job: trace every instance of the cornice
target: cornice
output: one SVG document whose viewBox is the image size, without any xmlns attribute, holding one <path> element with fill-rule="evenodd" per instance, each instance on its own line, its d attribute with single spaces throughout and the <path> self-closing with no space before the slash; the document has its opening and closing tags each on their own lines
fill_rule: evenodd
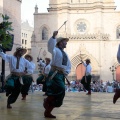
<svg viewBox="0 0 120 120">
<path fill-rule="evenodd" d="M 100 9 L 104 10 L 107 9 L 111 9 L 115 10 L 117 8 L 113 6 L 114 7 L 109 6 L 111 7 L 107 6 L 106 7 L 104 6 L 99 6 L 85 7 L 72 7 L 66 6 L 66 7 L 52 8 L 48 8 L 49 13 L 51 11 L 58 11 L 67 9 L 68 10 L 87 10 Z"/>
<path fill-rule="evenodd" d="M 51 11 L 58 11 L 67 9 L 68 10 L 88 10 L 99 9 L 103 9 L 103 10 L 107 9 L 111 10 L 109 9 L 114 10 L 116 9 L 116 5 L 115 7 L 114 3 L 107 3 L 99 2 L 95 2 L 93 3 L 77 3 L 79 4 L 76 3 L 72 4 L 68 3 L 54 4 L 50 4 L 50 7 L 48 9 L 49 13 Z"/>
<path fill-rule="evenodd" d="M 73 41 L 82 40 L 86 41 L 84 40 L 88 41 L 92 40 L 93 41 L 97 41 L 101 40 L 102 41 L 106 41 L 110 40 L 110 35 L 109 34 L 101 33 L 96 33 L 92 34 L 74 34 L 76 35 L 69 34 L 65 35 L 67 34 L 61 34 L 57 37 L 61 36 L 69 38 L 69 40 L 75 40 Z"/>
</svg>

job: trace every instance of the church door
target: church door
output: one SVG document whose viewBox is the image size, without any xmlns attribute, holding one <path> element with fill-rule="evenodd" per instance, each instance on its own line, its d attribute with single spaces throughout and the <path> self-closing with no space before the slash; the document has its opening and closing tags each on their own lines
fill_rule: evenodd
<svg viewBox="0 0 120 120">
<path fill-rule="evenodd" d="M 118 66 L 116 70 L 116 80 L 119 81 L 120 81 L 120 66 Z"/>
<path fill-rule="evenodd" d="M 82 78 L 85 74 L 85 68 L 83 64 L 79 64 L 76 68 L 76 74 L 77 80 L 81 80 Z"/>
</svg>

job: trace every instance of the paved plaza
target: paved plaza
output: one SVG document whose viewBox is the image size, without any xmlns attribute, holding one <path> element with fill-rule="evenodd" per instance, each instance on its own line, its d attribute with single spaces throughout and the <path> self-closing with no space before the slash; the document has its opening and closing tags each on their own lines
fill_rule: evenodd
<svg viewBox="0 0 120 120">
<path fill-rule="evenodd" d="M 64 104 L 59 108 L 55 108 L 52 113 L 57 116 L 56 120 L 120 120 L 120 98 L 118 101 L 115 105 L 112 102 L 113 93 L 94 93 L 90 96 L 88 96 L 83 92 L 67 92 L 64 100 Z M 43 105 L 42 107 L 44 97 L 41 95 L 44 93 L 40 92 L 33 92 L 35 93 L 30 93 L 26 101 L 22 101 L 20 95 L 19 97 L 17 101 L 17 102 L 12 105 L 13 108 L 11 109 L 6 109 L 6 105 L 7 97 L 6 99 L 5 93 L 0 93 L 0 120 L 50 120 L 50 118 L 44 118 L 43 114 L 44 110 Z"/>
</svg>

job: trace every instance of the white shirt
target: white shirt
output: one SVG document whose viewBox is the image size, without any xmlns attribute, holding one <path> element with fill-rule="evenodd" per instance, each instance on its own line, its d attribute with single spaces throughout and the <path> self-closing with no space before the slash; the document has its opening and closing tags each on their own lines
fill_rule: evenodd
<svg viewBox="0 0 120 120">
<path fill-rule="evenodd" d="M 46 65 L 41 59 L 39 62 L 39 63 L 44 69 L 43 68 L 43 73 L 48 75 L 50 71 L 51 67 L 51 65 L 50 64 Z"/>
<path fill-rule="evenodd" d="M 62 65 L 63 56 L 61 50 L 60 49 L 56 47 L 56 39 L 54 39 L 51 37 L 48 42 L 48 50 L 52 55 L 52 60 L 51 65 L 59 67 L 64 69 L 64 73 L 67 74 L 69 74 L 71 70 L 71 64 L 69 59 L 68 56 L 66 57 L 68 58 L 67 65 Z"/>
<path fill-rule="evenodd" d="M 92 68 L 90 64 L 87 65 L 87 64 L 83 62 L 83 64 L 86 68 L 86 72 L 85 70 L 86 76 L 88 75 L 91 75 L 91 72 Z"/>
<path fill-rule="evenodd" d="M 32 74 L 34 72 L 35 68 L 36 67 L 34 62 L 31 61 L 30 63 L 31 65 L 31 70 L 33 71 Z"/>
<path fill-rule="evenodd" d="M 33 69 L 32 66 L 29 61 L 22 57 L 20 58 L 19 65 L 19 69 L 16 69 L 17 59 L 16 57 L 12 55 L 8 55 L 2 52 L 0 52 L 0 57 L 1 55 L 2 59 L 9 63 L 10 71 L 11 72 L 24 72 L 25 70 L 25 66 L 27 68 L 27 72 L 32 74 L 33 73 Z"/>
</svg>

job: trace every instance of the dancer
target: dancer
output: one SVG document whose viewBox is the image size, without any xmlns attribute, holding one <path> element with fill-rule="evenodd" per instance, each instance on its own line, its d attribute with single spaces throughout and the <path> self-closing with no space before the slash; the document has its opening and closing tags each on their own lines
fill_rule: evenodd
<svg viewBox="0 0 120 120">
<path fill-rule="evenodd" d="M 65 95 L 65 78 L 70 72 L 71 68 L 71 64 L 67 54 L 64 52 L 64 48 L 66 48 L 67 43 L 69 40 L 68 38 L 64 38 L 60 37 L 56 39 L 56 37 L 58 33 L 58 31 L 54 31 L 53 34 L 53 36 L 49 39 L 48 44 L 48 50 L 52 55 L 51 70 L 48 76 L 47 87 L 47 96 L 48 96 L 44 101 L 43 105 L 45 109 L 44 116 L 50 118 L 56 118 L 56 116 L 52 115 L 51 112 L 55 107 L 59 107 L 63 104 L 63 100 Z"/>
<path fill-rule="evenodd" d="M 22 100 L 26 100 L 26 95 L 28 95 L 29 88 L 33 81 L 33 79 L 32 74 L 27 72 L 27 68 L 25 69 L 26 75 L 22 76 L 23 82 L 22 89 L 21 87 Z M 33 57 L 31 55 L 27 54 L 26 54 L 24 58 L 30 62 L 32 67 L 32 69 L 30 70 L 34 71 L 35 69 L 35 64 L 33 62 Z"/>
<path fill-rule="evenodd" d="M 6 91 L 9 93 L 5 94 L 8 96 L 7 104 L 7 108 L 10 109 L 12 108 L 11 104 L 13 104 L 17 99 L 19 95 L 21 87 L 21 77 L 27 73 L 23 71 L 25 71 L 25 68 L 27 68 L 27 72 L 32 74 L 33 71 L 31 65 L 29 61 L 22 57 L 27 51 L 26 49 L 18 47 L 15 52 L 14 55 L 8 55 L 1 51 L 3 50 L 0 50 L 0 55 L 2 58 L 3 59 L 7 62 L 9 63 L 10 71 L 10 75 L 8 76 L 6 84 L 7 88 L 9 88 L 9 84 L 12 80 L 13 81 L 13 85 L 15 86 L 11 86 L 14 88 L 9 91 L 11 92 Z"/>
<path fill-rule="evenodd" d="M 86 63 L 84 63 L 81 59 L 81 61 L 86 68 L 85 75 L 85 77 L 84 75 L 81 81 L 81 83 L 82 83 L 84 87 L 88 92 L 86 95 L 91 95 L 91 84 L 90 86 L 91 82 L 91 71 L 92 69 L 90 63 L 90 59 L 86 59 Z"/>
<path fill-rule="evenodd" d="M 37 58 L 37 61 L 39 61 L 39 66 L 40 64 L 43 68 L 42 74 L 37 78 L 37 84 L 43 84 L 42 91 L 45 92 L 45 94 L 42 95 L 45 96 L 46 96 L 46 93 L 47 88 L 46 83 L 47 79 L 46 79 L 49 73 L 51 68 L 50 61 L 51 61 L 50 58 L 45 58 L 45 64 L 42 59 Z"/>
<path fill-rule="evenodd" d="M 117 88 L 115 91 L 115 93 L 113 97 L 113 103 L 115 104 L 118 99 L 119 97 L 120 99 L 120 88 Z M 120 63 L 120 43 L 119 45 L 117 54 L 117 58 L 119 65 Z"/>
</svg>

